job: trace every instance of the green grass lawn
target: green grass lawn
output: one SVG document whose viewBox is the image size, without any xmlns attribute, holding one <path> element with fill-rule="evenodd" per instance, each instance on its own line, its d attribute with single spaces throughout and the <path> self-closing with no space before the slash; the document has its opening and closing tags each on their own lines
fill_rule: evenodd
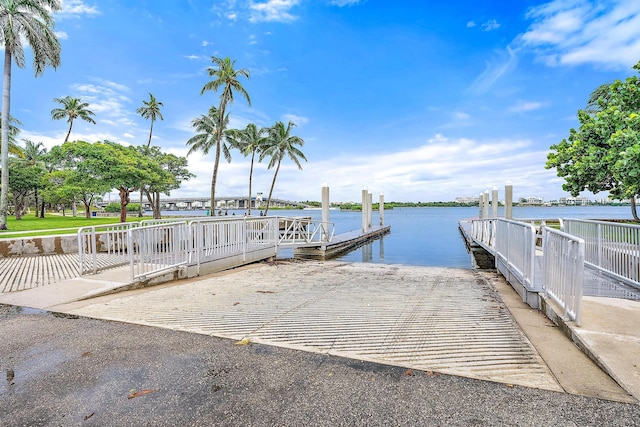
<svg viewBox="0 0 640 427">
<path fill-rule="evenodd" d="M 36 218 L 34 214 L 29 214 L 24 216 L 21 220 L 16 220 L 14 216 L 9 216 L 7 224 L 8 230 L 0 230 L 0 238 L 35 236 L 61 234 L 75 234 L 80 227 L 98 225 L 119 223 L 119 217 L 92 217 L 88 219 L 81 215 L 74 217 L 70 215 L 64 216 L 57 214 L 46 214 L 44 218 Z M 139 218 L 133 215 L 127 218 L 127 222 L 133 222 L 152 218 L 148 217 Z"/>
</svg>

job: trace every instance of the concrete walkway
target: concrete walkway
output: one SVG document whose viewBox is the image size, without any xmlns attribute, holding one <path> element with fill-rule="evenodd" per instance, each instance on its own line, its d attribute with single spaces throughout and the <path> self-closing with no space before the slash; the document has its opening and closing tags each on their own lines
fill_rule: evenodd
<svg viewBox="0 0 640 427">
<path fill-rule="evenodd" d="M 127 285 L 124 273 L 116 270 L 40 288 L 0 295 L 0 303 L 44 309 L 62 313 L 148 325 L 273 345 L 387 364 L 429 372 L 440 372 L 500 382 L 635 403 L 640 393 L 629 379 L 638 376 L 633 360 L 639 353 L 628 348 L 640 342 L 640 332 L 631 327 L 623 340 L 619 334 L 603 333 L 598 334 L 610 351 L 593 351 L 594 358 L 611 354 L 614 360 L 600 365 L 628 391 L 620 388 L 539 312 L 523 304 L 512 289 L 496 274 L 460 269 L 311 261 L 258 264 L 224 273 L 95 298 Z M 618 322 L 608 323 L 605 315 L 600 321 L 618 332 Z M 595 332 L 586 321 L 579 333 Z M 632 307 L 627 316 L 640 316 L 640 311 Z M 631 364 L 613 362 L 631 360 Z"/>
</svg>

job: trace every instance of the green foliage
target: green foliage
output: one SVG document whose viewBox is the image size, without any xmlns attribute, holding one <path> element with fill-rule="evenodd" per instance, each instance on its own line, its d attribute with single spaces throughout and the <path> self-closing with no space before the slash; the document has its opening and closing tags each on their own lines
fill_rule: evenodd
<svg viewBox="0 0 640 427">
<path fill-rule="evenodd" d="M 558 175 L 564 179 L 563 189 L 576 197 L 582 190 L 588 190 L 594 193 L 609 191 L 611 197 L 617 199 L 630 198 L 640 193 L 640 115 L 640 79 L 635 75 L 623 81 L 618 80 L 608 85 L 602 85 L 595 90 L 590 99 L 587 109 L 578 111 L 579 128 L 570 130 L 569 137 L 550 147 L 552 151 L 548 155 L 546 168 L 556 168 Z M 640 62 L 633 67 L 640 72 Z"/>
<path fill-rule="evenodd" d="M 104 211 L 108 213 L 119 213 L 120 211 L 120 203 L 116 202 L 112 202 L 110 203 L 104 207 Z"/>
</svg>

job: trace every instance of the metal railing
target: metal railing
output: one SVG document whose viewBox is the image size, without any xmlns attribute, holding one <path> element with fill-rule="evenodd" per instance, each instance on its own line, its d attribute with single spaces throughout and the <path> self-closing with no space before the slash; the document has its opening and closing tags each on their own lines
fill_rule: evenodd
<svg viewBox="0 0 640 427">
<path fill-rule="evenodd" d="M 534 225 L 516 221 L 503 219 L 497 219 L 495 222 L 495 238 L 494 243 L 496 263 L 502 262 L 517 279 L 520 283 L 530 291 L 536 292 L 541 290 L 540 285 L 536 285 L 535 274 L 536 229 Z"/>
<path fill-rule="evenodd" d="M 585 258 L 585 241 L 575 236 L 547 227 L 543 227 L 543 277 L 544 291 L 548 296 L 562 307 L 566 316 L 575 321 L 579 327 L 581 320 L 581 311 L 583 291 L 583 285 Z"/>
<path fill-rule="evenodd" d="M 277 217 L 239 217 L 235 219 L 226 219 L 222 220 L 211 218 L 195 220 L 189 222 L 193 244 L 190 263 L 199 266 L 201 263 L 238 255 L 246 255 L 247 250 L 253 250 L 270 247 L 275 247 L 277 243 Z"/>
<path fill-rule="evenodd" d="M 128 247 L 133 250 L 128 251 L 131 276 L 132 280 L 175 268 L 181 265 L 186 265 L 189 261 L 192 245 L 189 224 L 178 222 L 168 222 L 170 223 L 152 225 L 143 227 L 133 228 L 128 231 Z"/>
<path fill-rule="evenodd" d="M 585 261 L 586 265 L 635 288 L 640 288 L 640 226 L 636 225 L 592 220 L 564 219 L 563 231 L 569 234 L 583 239 L 585 243 Z"/>
<path fill-rule="evenodd" d="M 331 223 L 314 221 L 308 218 L 284 217 L 278 217 L 279 231 L 278 245 L 289 245 L 331 242 L 335 233 L 335 224 Z"/>
<path fill-rule="evenodd" d="M 128 231 L 139 226 L 137 223 L 118 223 L 116 224 L 110 224 L 94 226 L 81 227 L 77 232 L 78 244 L 79 262 L 80 274 L 91 273 L 95 274 L 99 271 L 117 266 L 126 265 L 129 261 L 129 253 L 130 247 L 128 243 Z"/>
<path fill-rule="evenodd" d="M 496 226 L 497 219 L 493 218 L 491 219 L 476 219 L 472 220 L 472 235 L 473 239 L 489 248 L 493 249 L 495 244 L 495 240 Z"/>
<path fill-rule="evenodd" d="M 229 218 L 210 217 L 144 221 L 140 227 L 137 223 L 125 223 L 81 228 L 78 232 L 78 243 L 81 274 L 94 273 L 107 269 L 130 264 L 131 281 L 140 278 L 184 265 L 195 265 L 199 267 L 201 263 L 241 255 L 244 262 L 247 252 L 271 248 L 277 249 L 280 244 L 287 245 L 299 243 L 330 242 L 334 234 L 334 224 L 314 222 L 308 219 L 269 217 L 238 217 Z"/>
</svg>

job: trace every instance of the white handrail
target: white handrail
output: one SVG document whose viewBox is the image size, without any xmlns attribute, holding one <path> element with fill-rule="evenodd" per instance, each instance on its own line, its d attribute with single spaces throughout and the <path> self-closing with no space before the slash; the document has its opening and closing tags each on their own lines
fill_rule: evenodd
<svg viewBox="0 0 640 427">
<path fill-rule="evenodd" d="M 579 327 L 581 320 L 581 314 L 585 257 L 585 241 L 575 236 L 547 227 L 543 227 L 543 286 L 546 294 L 563 308 L 566 316 L 575 321 Z"/>
</svg>

